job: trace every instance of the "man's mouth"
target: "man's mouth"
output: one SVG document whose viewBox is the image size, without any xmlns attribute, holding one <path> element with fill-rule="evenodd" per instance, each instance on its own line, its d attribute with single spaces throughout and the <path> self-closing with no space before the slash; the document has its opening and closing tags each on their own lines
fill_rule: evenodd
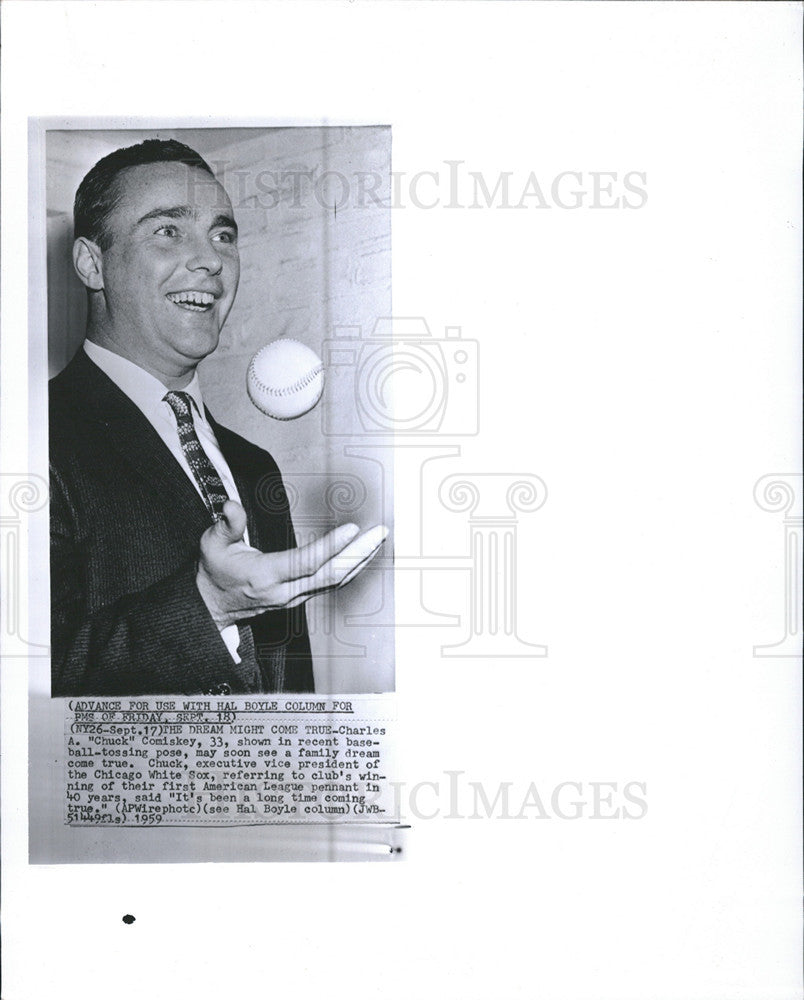
<svg viewBox="0 0 804 1000">
<path fill-rule="evenodd" d="M 189 311 L 200 312 L 206 312 L 210 310 L 214 304 L 215 300 L 215 296 L 209 292 L 187 290 L 173 293 L 168 293 L 166 297 L 172 302 L 178 306 Z"/>
</svg>

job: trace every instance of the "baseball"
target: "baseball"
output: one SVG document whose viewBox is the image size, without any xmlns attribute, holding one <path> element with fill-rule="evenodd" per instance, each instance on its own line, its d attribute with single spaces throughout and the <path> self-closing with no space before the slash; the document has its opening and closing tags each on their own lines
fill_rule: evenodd
<svg viewBox="0 0 804 1000">
<path fill-rule="evenodd" d="M 247 387 L 249 396 L 254 405 L 264 413 L 276 419 L 283 420 L 295 419 L 311 410 L 320 399 L 324 385 L 324 371 L 322 361 L 313 350 L 295 339 L 281 338 L 266 345 L 254 355 L 249 364 L 247 375 Z"/>
</svg>

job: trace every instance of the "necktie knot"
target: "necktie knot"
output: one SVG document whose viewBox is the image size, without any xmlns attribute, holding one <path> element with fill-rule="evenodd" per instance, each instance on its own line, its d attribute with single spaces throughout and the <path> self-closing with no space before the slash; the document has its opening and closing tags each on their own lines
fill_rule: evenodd
<svg viewBox="0 0 804 1000">
<path fill-rule="evenodd" d="M 189 418 L 192 422 L 192 404 L 190 394 L 180 391 L 170 391 L 164 396 L 164 400 L 171 407 L 178 420 Z"/>
</svg>

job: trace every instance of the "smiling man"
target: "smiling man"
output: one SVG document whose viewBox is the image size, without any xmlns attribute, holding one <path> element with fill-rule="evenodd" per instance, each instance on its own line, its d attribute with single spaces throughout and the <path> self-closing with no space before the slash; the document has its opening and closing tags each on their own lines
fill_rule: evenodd
<svg viewBox="0 0 804 1000">
<path fill-rule="evenodd" d="M 204 406 L 196 366 L 215 349 L 236 293 L 240 270 L 236 223 L 229 198 L 200 154 L 176 141 L 150 140 L 107 155 L 88 172 L 75 195 L 73 264 L 89 295 L 86 341 L 71 362 L 50 386 L 52 695 L 99 694 L 225 693 L 313 690 L 313 673 L 303 603 L 316 593 L 347 583 L 371 557 L 385 533 L 380 527 L 360 536 L 355 525 L 345 525 L 298 550 L 279 470 L 270 455 L 215 422 Z"/>
</svg>

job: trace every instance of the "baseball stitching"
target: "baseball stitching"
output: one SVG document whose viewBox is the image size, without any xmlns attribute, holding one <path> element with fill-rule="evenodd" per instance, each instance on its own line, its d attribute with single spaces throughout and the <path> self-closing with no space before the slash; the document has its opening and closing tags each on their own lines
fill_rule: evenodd
<svg viewBox="0 0 804 1000">
<path fill-rule="evenodd" d="M 255 367 L 255 362 L 262 352 L 261 350 L 250 362 L 248 371 L 249 379 L 253 380 L 260 389 L 273 396 L 285 396 L 293 394 L 309 385 L 317 376 L 323 372 L 323 365 L 318 366 L 289 386 L 278 388 L 271 387 L 264 383 L 257 373 Z M 301 344 L 297 340 L 290 338 L 285 338 L 285 342 Z"/>
</svg>

